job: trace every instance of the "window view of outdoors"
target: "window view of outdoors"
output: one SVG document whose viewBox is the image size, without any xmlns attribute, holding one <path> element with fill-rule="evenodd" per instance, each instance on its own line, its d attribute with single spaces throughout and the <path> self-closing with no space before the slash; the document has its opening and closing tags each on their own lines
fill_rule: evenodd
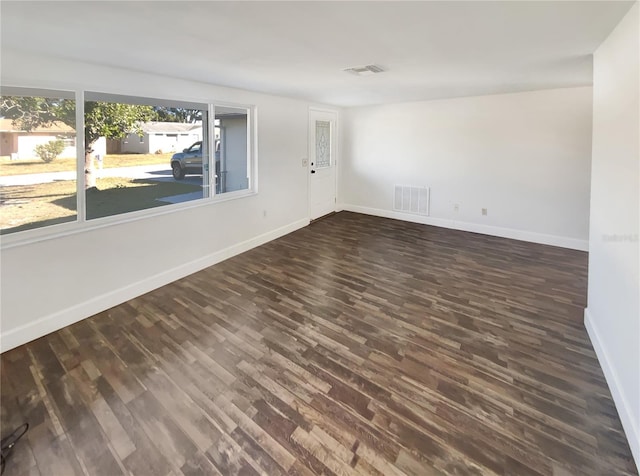
<svg viewBox="0 0 640 476">
<path fill-rule="evenodd" d="M 84 201 L 86 214 L 79 221 L 90 220 L 205 198 L 214 195 L 249 189 L 251 185 L 249 138 L 249 109 L 236 107 L 215 107 L 213 150 L 208 149 L 208 105 L 86 92 L 84 106 L 84 151 L 78 151 L 75 94 L 56 91 L 3 88 L 0 104 L 0 233 L 5 234 L 77 220 L 77 193 L 84 182 L 84 192 L 79 198 Z M 209 185 L 209 156 L 215 159 L 211 191 Z M 77 178 L 78 159 L 85 175 Z"/>
<path fill-rule="evenodd" d="M 248 113 L 247 109 L 227 107 L 215 107 L 216 164 L 216 193 L 226 193 L 241 190 L 245 190 L 250 187 L 248 162 Z"/>
<path fill-rule="evenodd" d="M 51 97 L 12 96 L 2 95 L 0 102 L 0 233 L 4 234 L 76 220 L 76 159 L 75 102 L 72 94 L 52 93 Z"/>
<path fill-rule="evenodd" d="M 207 107 L 203 104 L 200 108 L 146 104 L 140 104 L 140 99 L 132 103 L 105 101 L 85 101 L 85 143 L 87 147 L 85 158 L 86 215 L 88 220 L 204 198 L 208 196 Z"/>
</svg>

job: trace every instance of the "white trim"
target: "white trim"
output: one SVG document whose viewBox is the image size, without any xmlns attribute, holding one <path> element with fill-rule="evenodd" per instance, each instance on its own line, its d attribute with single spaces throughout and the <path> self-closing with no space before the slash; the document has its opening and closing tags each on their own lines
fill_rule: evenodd
<svg viewBox="0 0 640 476">
<path fill-rule="evenodd" d="M 165 98 L 157 98 L 144 95 L 137 95 L 113 93 L 103 90 L 96 90 L 92 88 L 84 88 L 84 96 L 86 101 L 91 101 L 117 103 L 121 103 L 137 105 L 162 106 L 171 108 L 175 107 L 193 109 L 197 109 L 203 111 L 207 110 L 208 101 L 198 101 L 176 100 Z"/>
<path fill-rule="evenodd" d="M 588 240 L 582 240 L 573 238 L 514 229 L 458 221 L 447 219 L 416 215 L 388 210 L 365 207 L 347 204 L 340 204 L 336 209 L 388 218 L 458 230 L 530 242 L 561 247 L 583 251 L 588 251 Z"/>
<path fill-rule="evenodd" d="M 17 86 L 11 86 L 7 84 L 0 86 L 0 94 L 3 96 L 35 96 L 53 99 L 68 99 L 77 100 L 77 92 L 75 88 L 36 88 Z"/>
<path fill-rule="evenodd" d="M 619 416 L 632 453 L 637 467 L 640 470 L 640 433 L 636 422 L 630 409 L 632 408 L 625 396 L 622 390 L 618 375 L 598 331 L 589 308 L 586 308 L 584 314 L 584 322 L 586 329 L 603 372 Z"/>
<path fill-rule="evenodd" d="M 259 131 L 258 112 L 258 105 L 254 105 L 250 107 L 250 127 L 251 139 L 250 137 L 251 145 L 251 177 L 250 175 L 251 185 L 250 190 L 257 194 L 258 193 L 259 175 L 259 159 L 258 136 Z"/>
<path fill-rule="evenodd" d="M 308 118 L 307 139 L 308 143 L 307 158 L 308 163 L 306 171 L 307 175 L 307 214 L 311 220 L 311 161 L 313 156 L 315 161 L 315 119 L 312 114 L 321 115 L 327 115 L 326 119 L 332 124 L 331 132 L 332 164 L 334 177 L 334 203 L 332 212 L 327 213 L 337 212 L 338 202 L 338 174 L 340 146 L 339 139 L 339 111 L 334 109 L 326 109 L 310 106 L 308 112 Z M 313 129 L 313 133 L 314 141 L 311 140 L 311 135 Z"/>
<path fill-rule="evenodd" d="M 315 106 L 310 106 L 308 110 L 317 112 L 326 113 L 332 113 L 338 115 L 339 111 L 339 109 L 330 108 L 326 108 Z"/>
<path fill-rule="evenodd" d="M 76 123 L 76 220 L 68 226 L 75 226 L 79 223 L 81 227 L 86 221 L 86 192 L 80 193 L 78 191 L 85 191 L 86 178 L 85 171 L 85 152 L 86 148 L 84 130 L 85 130 L 84 119 L 84 92 L 81 90 L 75 90 L 75 97 Z M 41 228 L 47 228 L 46 226 Z"/>
<path fill-rule="evenodd" d="M 16 328 L 0 335 L 0 348 L 2 352 L 6 351 L 55 331 L 146 293 L 225 260 L 283 236 L 304 227 L 309 224 L 309 220 L 305 218 L 249 239 L 208 255 L 163 272 L 138 282 L 104 294 L 41 318 L 35 321 Z"/>
<path fill-rule="evenodd" d="M 206 144 L 207 152 L 207 169 L 205 174 L 204 165 L 204 160 L 202 164 L 203 172 L 203 194 L 208 198 L 214 197 L 216 193 L 216 162 L 215 123 L 215 106 L 212 102 L 207 105 L 207 128 L 206 126 L 207 138 Z M 204 158 L 204 154 L 202 154 L 203 160 Z M 204 129 L 203 131 L 203 138 L 204 136 Z"/>
<path fill-rule="evenodd" d="M 210 104 L 212 111 L 211 131 L 212 143 L 215 144 L 215 132 L 216 108 L 228 108 L 232 109 L 245 110 L 247 114 L 247 142 L 246 146 L 247 160 L 247 172 L 248 186 L 247 188 L 230 192 L 216 193 L 216 186 L 211 187 L 213 192 L 211 195 L 214 201 L 219 201 L 219 198 L 231 194 L 233 197 L 257 194 L 258 190 L 258 129 L 257 106 L 253 105 L 237 105 L 217 101 Z M 211 174 L 215 179 L 215 145 L 213 151 L 213 162 L 214 166 Z M 216 184 L 214 179 L 212 183 Z"/>
</svg>

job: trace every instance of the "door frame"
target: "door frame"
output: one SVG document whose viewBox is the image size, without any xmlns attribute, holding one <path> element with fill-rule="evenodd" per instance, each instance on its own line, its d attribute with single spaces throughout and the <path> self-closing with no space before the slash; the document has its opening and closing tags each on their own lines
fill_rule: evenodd
<svg viewBox="0 0 640 476">
<path fill-rule="evenodd" d="M 334 181 L 335 199 L 334 212 L 338 211 L 338 197 L 339 193 L 338 188 L 339 165 L 340 163 L 339 159 L 340 145 L 339 122 L 340 117 L 338 109 L 325 108 L 310 106 L 308 110 L 307 123 L 307 143 L 308 143 L 306 172 L 307 178 L 307 216 L 310 222 L 311 220 L 311 165 L 312 148 L 315 148 L 315 144 L 312 144 L 310 139 L 311 133 L 311 117 L 313 112 L 326 113 L 330 113 L 335 115 L 334 137 L 335 145 L 335 154 L 333 162 L 335 174 Z"/>
</svg>

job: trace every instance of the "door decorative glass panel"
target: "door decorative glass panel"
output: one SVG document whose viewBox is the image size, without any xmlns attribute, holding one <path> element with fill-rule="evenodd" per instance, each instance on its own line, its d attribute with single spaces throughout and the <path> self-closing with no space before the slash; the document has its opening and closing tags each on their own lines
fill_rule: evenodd
<svg viewBox="0 0 640 476">
<path fill-rule="evenodd" d="M 331 123 L 328 121 L 316 121 L 316 168 L 323 168 L 331 166 Z"/>
</svg>

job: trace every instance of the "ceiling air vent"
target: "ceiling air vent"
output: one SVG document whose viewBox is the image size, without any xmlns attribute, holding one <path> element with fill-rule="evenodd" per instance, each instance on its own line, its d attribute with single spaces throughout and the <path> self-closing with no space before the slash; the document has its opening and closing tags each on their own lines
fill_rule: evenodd
<svg viewBox="0 0 640 476">
<path fill-rule="evenodd" d="M 379 73 L 384 72 L 384 69 L 380 66 L 372 64 L 372 65 L 359 66 L 345 69 L 344 71 L 353 74 L 360 76 L 365 76 Z"/>
</svg>

